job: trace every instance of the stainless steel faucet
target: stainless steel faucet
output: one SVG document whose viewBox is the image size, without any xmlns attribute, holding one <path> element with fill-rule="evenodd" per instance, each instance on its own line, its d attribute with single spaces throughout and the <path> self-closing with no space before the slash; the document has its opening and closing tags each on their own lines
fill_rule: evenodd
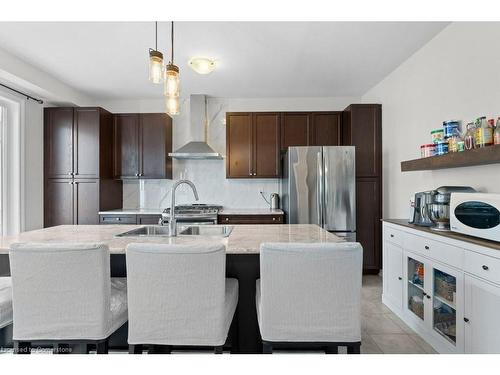
<svg viewBox="0 0 500 375">
<path fill-rule="evenodd" d="M 177 228 L 175 214 L 175 193 L 178 186 L 182 184 L 187 184 L 192 188 L 196 201 L 199 200 L 197 191 L 195 185 L 191 181 L 187 180 L 179 180 L 172 185 L 171 192 L 171 205 L 170 209 L 169 230 L 169 236 L 172 237 L 177 236 Z"/>
</svg>

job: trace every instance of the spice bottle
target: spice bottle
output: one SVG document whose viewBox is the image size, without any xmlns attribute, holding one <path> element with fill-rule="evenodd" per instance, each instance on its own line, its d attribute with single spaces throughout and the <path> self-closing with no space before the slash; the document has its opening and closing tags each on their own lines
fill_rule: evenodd
<svg viewBox="0 0 500 375">
<path fill-rule="evenodd" d="M 496 145 L 500 145 L 500 116 L 497 120 L 497 121 L 494 133 L 494 144 Z"/>
<path fill-rule="evenodd" d="M 493 130 L 490 123 L 486 122 L 486 117 L 477 118 L 476 123 L 476 139 L 475 148 L 479 148 L 488 146 L 493 145 Z"/>
<path fill-rule="evenodd" d="M 449 152 L 459 152 L 464 150 L 464 142 L 460 134 L 459 130 L 456 128 L 452 130 L 452 134 L 450 138 L 448 140 L 449 148 Z"/>
<path fill-rule="evenodd" d="M 466 150 L 470 150 L 474 148 L 475 146 L 475 127 L 474 123 L 470 122 L 471 123 L 468 123 L 466 128 L 466 132 L 464 136 L 464 145 Z"/>
</svg>

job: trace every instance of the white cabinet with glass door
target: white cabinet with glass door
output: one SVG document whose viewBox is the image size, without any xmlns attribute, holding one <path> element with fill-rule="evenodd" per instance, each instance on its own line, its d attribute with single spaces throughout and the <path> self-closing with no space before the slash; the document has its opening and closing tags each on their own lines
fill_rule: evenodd
<svg viewBox="0 0 500 375">
<path fill-rule="evenodd" d="M 464 317 L 465 325 L 465 352 L 481 354 L 486 353 L 500 353 L 500 288 L 499 286 L 469 275 L 465 275 L 465 312 Z"/>
<path fill-rule="evenodd" d="M 410 252 L 405 252 L 404 259 L 405 268 L 404 307 L 405 320 L 419 333 L 428 338 L 439 352 L 458 353 L 463 352 L 463 276 L 462 272 Z"/>
</svg>

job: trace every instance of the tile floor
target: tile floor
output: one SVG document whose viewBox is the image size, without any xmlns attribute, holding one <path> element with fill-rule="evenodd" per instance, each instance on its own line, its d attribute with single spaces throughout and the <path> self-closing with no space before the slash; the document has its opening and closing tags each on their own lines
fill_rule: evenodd
<svg viewBox="0 0 500 375">
<path fill-rule="evenodd" d="M 367 354 L 425 354 L 436 353 L 434 349 L 416 334 L 400 319 L 393 313 L 381 302 L 382 288 L 382 279 L 380 276 L 370 275 L 363 276 L 362 299 L 362 341 L 361 352 Z"/>
</svg>

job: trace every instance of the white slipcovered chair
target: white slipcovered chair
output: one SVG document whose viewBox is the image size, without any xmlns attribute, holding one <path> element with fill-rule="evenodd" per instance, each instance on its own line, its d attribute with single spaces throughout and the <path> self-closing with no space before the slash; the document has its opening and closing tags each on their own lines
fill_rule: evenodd
<svg viewBox="0 0 500 375">
<path fill-rule="evenodd" d="M 362 252 L 360 243 L 263 243 L 260 249 L 260 278 L 256 286 L 256 303 L 259 326 L 263 342 L 263 353 L 272 353 L 273 348 L 302 347 L 320 348 L 328 353 L 336 353 L 339 346 L 347 346 L 349 353 L 359 353 L 361 341 L 361 314 Z"/>
<path fill-rule="evenodd" d="M 59 344 L 69 345 L 73 343 L 96 345 L 97 354 L 107 353 L 109 336 L 127 322 L 126 278 L 110 278 L 110 256 L 108 247 L 102 244 L 68 243 L 18 243 L 11 246 L 9 253 L 12 281 L 14 326 L 13 333 L 15 353 L 29 353 L 32 342 L 53 342 L 55 352 Z"/>
<path fill-rule="evenodd" d="M 234 315 L 238 299 L 238 280 L 225 278 L 226 253 L 224 244 L 191 245 L 136 243 L 127 246 L 126 256 L 128 288 L 129 324 L 129 353 L 142 354 L 143 345 L 148 345 L 154 352 L 161 348 L 162 353 L 170 353 L 172 346 L 185 346 L 214 347 L 216 353 L 221 353 Z"/>
<path fill-rule="evenodd" d="M 10 277 L 0 277 L 0 329 L 12 324 L 12 283 Z"/>
</svg>

